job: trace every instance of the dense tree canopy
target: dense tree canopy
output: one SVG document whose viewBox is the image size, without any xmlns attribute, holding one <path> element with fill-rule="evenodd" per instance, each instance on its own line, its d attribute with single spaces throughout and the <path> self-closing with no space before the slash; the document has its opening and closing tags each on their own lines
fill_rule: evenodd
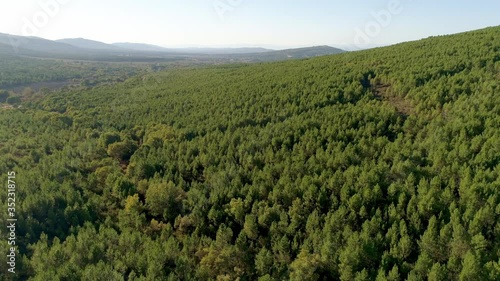
<svg viewBox="0 0 500 281">
<path fill-rule="evenodd" d="M 5 179 L 7 172 L 14 169 L 18 176 L 18 247 L 23 258 L 18 260 L 16 280 L 259 280 L 498 280 L 500 251 L 500 28 L 496 27 L 462 34 L 439 37 L 383 48 L 296 61 L 256 64 L 239 64 L 171 70 L 128 79 L 123 83 L 83 90 L 53 92 L 37 100 L 24 101 L 17 108 L 0 108 L 0 171 Z M 0 263 L 0 272 L 6 272 L 6 263 Z M 2 205 L 6 205 L 6 194 L 1 192 Z M 3 222 L 8 214 L 0 211 Z"/>
</svg>

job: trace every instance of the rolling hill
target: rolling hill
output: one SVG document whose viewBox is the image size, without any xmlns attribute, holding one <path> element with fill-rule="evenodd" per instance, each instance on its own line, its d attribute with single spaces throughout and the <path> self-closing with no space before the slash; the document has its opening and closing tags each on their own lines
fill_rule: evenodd
<svg viewBox="0 0 500 281">
<path fill-rule="evenodd" d="M 10 46 L 17 52 L 21 54 L 29 54 L 38 53 L 46 55 L 63 54 L 76 54 L 80 49 L 71 45 L 41 38 L 37 37 L 15 36 L 17 35 L 1 34 L 0 32 L 0 43 Z"/>
<path fill-rule="evenodd" d="M 56 42 L 64 43 L 70 45 L 83 49 L 101 50 L 116 51 L 123 51 L 123 49 L 116 46 L 97 41 L 81 38 L 73 38 L 69 39 L 64 39 L 56 40 Z"/>
<path fill-rule="evenodd" d="M 177 53 L 186 54 L 198 54 L 211 55 L 232 54 L 236 54 L 261 53 L 273 51 L 273 50 L 262 48 L 201 48 L 166 48 L 154 45 L 149 44 L 133 43 L 113 43 L 113 45 L 126 49 L 140 51 L 163 52 Z"/>
<path fill-rule="evenodd" d="M 158 46 L 149 44 L 137 43 L 129 43 L 126 42 L 122 43 L 114 43 L 111 45 L 126 49 L 138 51 L 153 52 L 169 52 L 172 50 Z"/>
</svg>

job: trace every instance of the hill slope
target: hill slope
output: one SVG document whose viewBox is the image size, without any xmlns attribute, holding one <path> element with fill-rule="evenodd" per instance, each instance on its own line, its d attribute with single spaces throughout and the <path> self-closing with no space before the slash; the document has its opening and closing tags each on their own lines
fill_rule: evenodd
<svg viewBox="0 0 500 281">
<path fill-rule="evenodd" d="M 149 44 L 133 43 L 113 43 L 113 45 L 132 50 L 141 51 L 166 52 L 174 53 L 193 54 L 210 54 L 214 55 L 221 54 L 236 54 L 259 53 L 268 52 L 273 50 L 261 48 L 167 48 L 161 47 L 154 45 Z"/>
<path fill-rule="evenodd" d="M 167 52 L 171 50 L 158 46 L 149 44 L 135 43 L 128 43 L 124 42 L 126 43 L 114 43 L 111 45 L 116 46 L 122 48 L 128 49 L 130 50 L 143 51 L 150 52 L 148 51 L 159 52 Z"/>
<path fill-rule="evenodd" d="M 116 46 L 97 41 L 81 38 L 66 38 L 68 39 L 64 39 L 56 40 L 56 42 L 58 42 L 67 44 L 80 48 L 85 49 L 102 50 L 106 50 L 117 51 L 121 50 L 123 51 L 124 50 Z"/>
<path fill-rule="evenodd" d="M 11 47 L 17 52 L 24 54 L 24 53 L 29 54 L 35 52 L 46 54 L 66 53 L 75 54 L 80 50 L 78 48 L 68 44 L 53 41 L 37 37 L 32 37 L 18 36 L 0 33 L 0 43 L 7 45 Z"/>
<path fill-rule="evenodd" d="M 297 61 L 180 69 L 132 78 L 121 84 L 72 92 L 58 92 L 37 99 L 26 97 L 21 108 L 0 110 L 0 138 L 0 173 L 16 170 L 18 216 L 23 222 L 17 230 L 20 252 L 18 280 L 94 279 L 254 280 L 426 280 L 428 276 L 437 280 L 495 280 L 499 276 L 500 136 L 500 26 L 472 32 L 417 41 L 384 48 Z M 0 218 L 5 221 L 7 213 L 0 211 Z M 3 262 L 0 272 L 7 272 Z"/>
</svg>

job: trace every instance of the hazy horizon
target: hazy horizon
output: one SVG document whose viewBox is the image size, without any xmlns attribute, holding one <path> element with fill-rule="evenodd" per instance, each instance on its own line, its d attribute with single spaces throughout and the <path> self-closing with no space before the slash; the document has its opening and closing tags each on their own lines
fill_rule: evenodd
<svg viewBox="0 0 500 281">
<path fill-rule="evenodd" d="M 111 42 L 109 43 L 97 40 L 91 38 L 77 37 L 60 38 L 56 39 L 45 38 L 40 36 L 33 36 L 35 37 L 47 40 L 56 41 L 71 39 L 80 39 L 93 41 L 107 44 L 111 45 L 118 44 L 140 44 L 171 49 L 226 49 L 224 48 L 231 49 L 258 48 L 273 50 L 279 50 L 314 47 L 325 46 L 347 50 L 353 50 L 358 49 L 355 44 L 351 44 L 325 45 L 304 45 L 284 46 L 269 44 L 263 44 L 259 45 L 253 44 L 239 44 L 217 45 L 190 44 L 186 45 L 159 45 L 153 44 L 146 42 L 132 42 L 128 41 L 118 42 Z M 393 45 L 391 44 L 369 44 L 364 46 L 366 49 Z M 2 34 L 17 36 L 22 36 L 24 35 L 11 34 L 3 32 L 0 32 Z M 402 43 L 403 42 L 398 42 L 394 44 Z M 418 39 L 424 39 L 423 37 Z"/>
<path fill-rule="evenodd" d="M 309 1 L 300 0 L 284 2 L 257 0 L 193 0 L 189 3 L 178 0 L 162 2 L 153 0 L 140 2 L 129 0 L 121 1 L 113 0 L 103 3 L 93 0 L 88 1 L 70 0 L 29 0 L 21 2 L 9 2 L 0 4 L 0 32 L 24 36 L 35 36 L 51 40 L 70 38 L 83 38 L 108 43 L 124 42 L 149 44 L 170 48 L 227 48 L 260 47 L 274 49 L 282 49 L 326 45 L 340 48 L 355 49 L 389 45 L 433 36 L 458 33 L 500 24 L 495 11 L 500 10 L 500 4 L 487 1 L 442 1 L 438 2 L 403 0 L 379 0 L 366 3 L 360 0 L 345 2 L 318 0 L 313 6 Z"/>
</svg>

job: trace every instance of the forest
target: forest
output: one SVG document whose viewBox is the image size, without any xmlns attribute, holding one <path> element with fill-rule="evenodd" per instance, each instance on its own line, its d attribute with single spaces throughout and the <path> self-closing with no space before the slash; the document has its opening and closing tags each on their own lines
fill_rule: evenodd
<svg viewBox="0 0 500 281">
<path fill-rule="evenodd" d="M 0 180 L 5 188 L 12 170 L 16 178 L 16 274 L 9 274 L 5 250 L 0 263 L 0 280 L 341 280 L 500 280 L 500 26 L 465 33 L 435 37 L 381 48 L 299 60 L 265 63 L 242 63 L 174 68 L 137 75 L 119 83 L 38 93 L 35 98 L 20 96 L 13 101 L 4 90 L 0 112 Z M 0 194 L 2 223 L 8 221 L 6 187 Z M 1 227 L 1 249 L 10 249 L 7 238 L 9 229 Z"/>
<path fill-rule="evenodd" d="M 114 84 L 117 82 L 121 82 L 132 76 L 163 70 L 169 67 L 175 67 L 175 63 L 158 62 L 160 63 L 144 62 L 135 62 L 131 63 L 100 61 L 87 61 L 56 59 L 51 59 L 27 57 L 4 54 L 0 51 L 0 89 L 12 91 L 16 93 L 20 93 L 26 88 L 34 88 L 40 84 L 38 91 L 46 86 L 49 89 L 51 84 L 59 84 L 64 85 L 59 87 L 51 87 L 56 89 L 63 88 L 63 86 L 74 87 L 88 87 L 106 84 Z"/>
</svg>

